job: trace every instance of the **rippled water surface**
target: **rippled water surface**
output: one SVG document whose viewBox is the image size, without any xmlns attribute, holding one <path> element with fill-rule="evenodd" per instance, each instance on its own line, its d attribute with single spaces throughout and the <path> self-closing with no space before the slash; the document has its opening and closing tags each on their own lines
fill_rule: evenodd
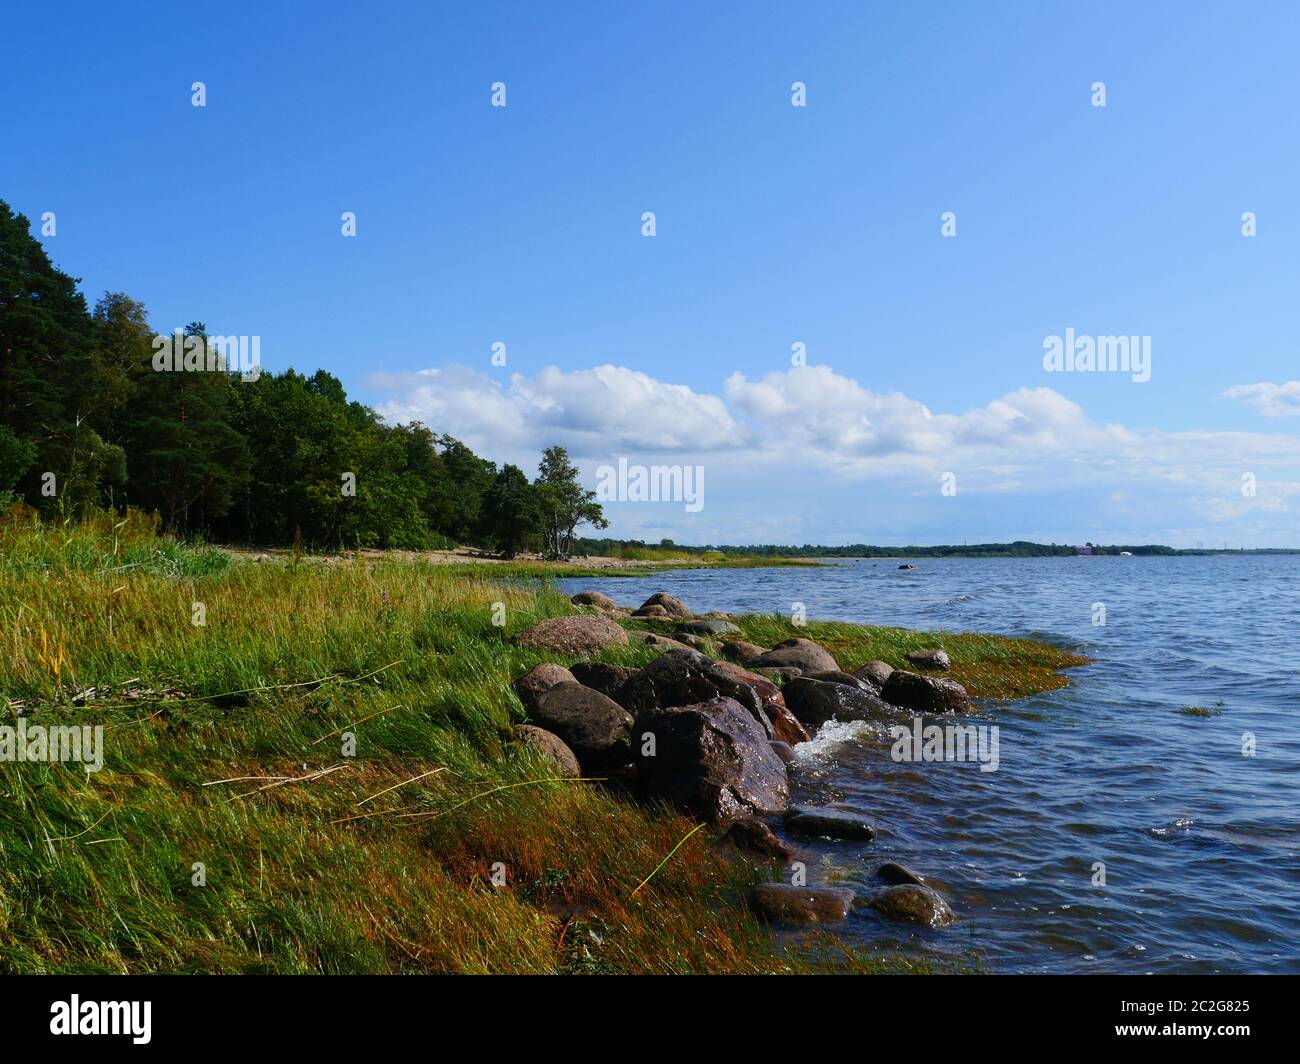
<svg viewBox="0 0 1300 1064">
<path fill-rule="evenodd" d="M 981 631 L 1037 637 L 1081 649 L 1094 663 L 1071 671 L 1069 687 L 1015 702 L 982 704 L 980 722 L 999 725 L 999 769 L 983 773 L 974 764 L 899 764 L 891 760 L 889 736 L 844 725 L 804 749 L 791 775 L 796 801 L 841 805 L 871 815 L 880 833 L 875 843 L 818 843 L 808 859 L 813 879 L 831 870 L 872 890 L 876 865 L 899 860 L 926 876 L 951 902 L 961 921 L 946 931 L 919 930 L 887 923 L 867 911 L 855 912 L 840 934 L 861 943 L 960 958 L 974 952 L 989 970 L 1067 972 L 1300 972 L 1300 556 L 917 560 L 911 572 L 888 560 L 850 561 L 819 569 L 692 570 L 627 579 L 564 580 L 566 589 L 599 588 L 626 605 L 664 589 L 697 610 L 789 613 L 793 602 L 804 602 L 810 619 L 837 619 L 947 631 Z M 1210 718 L 1180 714 L 1185 705 L 1222 709 Z M 1095 863 L 1105 863 L 1106 886 L 1092 886 Z M 1093 603 L 1105 604 L 1106 625 L 1093 626 Z M 1242 756 L 1244 733 L 1255 736 L 1256 755 Z"/>
</svg>

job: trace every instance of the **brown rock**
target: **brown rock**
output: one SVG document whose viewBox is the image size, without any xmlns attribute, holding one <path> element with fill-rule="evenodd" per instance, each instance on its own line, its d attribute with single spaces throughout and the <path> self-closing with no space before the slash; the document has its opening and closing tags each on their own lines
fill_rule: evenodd
<svg viewBox="0 0 1300 1064">
<path fill-rule="evenodd" d="M 853 891 L 844 888 L 795 886 L 783 883 L 760 883 L 752 889 L 750 897 L 751 905 L 758 915 L 769 921 L 796 924 L 820 924 L 838 922 L 846 918 L 853 901 Z"/>
<path fill-rule="evenodd" d="M 539 724 L 558 735 L 573 751 L 584 770 L 596 770 L 625 764 L 630 760 L 631 715 L 613 700 L 576 682 L 558 684 L 541 694 L 533 716 Z"/>
<path fill-rule="evenodd" d="M 543 663 L 537 665 L 514 681 L 512 687 L 524 706 L 530 713 L 536 708 L 537 700 L 541 694 L 558 684 L 577 682 L 575 676 L 567 669 L 554 663 Z"/>
<path fill-rule="evenodd" d="M 914 884 L 904 884 L 889 887 L 870 899 L 867 904 L 874 910 L 891 919 L 915 923 L 933 928 L 946 927 L 955 921 L 955 915 L 945 900 L 934 890 L 926 886 Z"/>
<path fill-rule="evenodd" d="M 553 766 L 560 777 L 569 778 L 581 776 L 581 769 L 577 758 L 567 744 L 555 734 L 542 728 L 531 725 L 518 725 L 513 728 L 514 738 L 525 746 L 535 751 Z"/>
<path fill-rule="evenodd" d="M 951 668 L 951 662 L 949 656 L 941 649 L 929 649 L 918 651 L 910 652 L 905 655 L 908 662 L 919 667 L 947 670 Z"/>
<path fill-rule="evenodd" d="M 664 609 L 668 615 L 678 619 L 688 619 L 693 616 L 691 612 L 682 601 L 669 594 L 660 592 L 652 595 L 641 605 L 640 610 L 653 606 L 658 606 Z"/>
<path fill-rule="evenodd" d="M 832 655 L 819 645 L 807 639 L 795 638 L 781 643 L 749 663 L 751 666 L 780 667 L 795 667 L 805 673 L 831 671 L 839 671 L 839 667 Z"/>
<path fill-rule="evenodd" d="M 759 656 L 764 653 L 764 649 L 755 644 L 740 640 L 731 640 L 723 644 L 721 649 L 723 655 L 732 661 L 743 664 Z"/>
<path fill-rule="evenodd" d="M 594 615 L 571 615 L 543 620 L 520 633 L 516 638 L 521 645 L 573 655 L 592 653 L 610 646 L 627 644 L 628 639 L 625 630 L 615 622 L 606 617 Z"/>
<path fill-rule="evenodd" d="M 734 822 L 725 834 L 723 841 L 743 850 L 786 863 L 790 861 L 792 852 L 775 834 L 764 821 L 753 817 L 745 817 Z"/>
<path fill-rule="evenodd" d="M 737 680 L 752 687 L 762 701 L 762 707 L 771 724 L 774 738 L 792 746 L 810 739 L 806 729 L 788 708 L 780 689 L 768 678 L 729 662 L 715 662 L 716 667 Z"/>
<path fill-rule="evenodd" d="M 866 663 L 854 671 L 853 675 L 859 679 L 869 683 L 875 688 L 878 693 L 894 670 L 891 666 L 882 661 L 874 660 Z"/>
<path fill-rule="evenodd" d="M 935 713 L 966 712 L 971 708 L 970 700 L 964 687 L 952 681 L 923 676 L 902 670 L 894 670 L 882 689 L 881 696 L 886 702 L 915 711 Z"/>
<path fill-rule="evenodd" d="M 617 608 L 615 602 L 607 596 L 597 591 L 581 591 L 572 596 L 570 601 L 576 605 L 592 606 L 600 609 L 609 610 Z"/>
</svg>

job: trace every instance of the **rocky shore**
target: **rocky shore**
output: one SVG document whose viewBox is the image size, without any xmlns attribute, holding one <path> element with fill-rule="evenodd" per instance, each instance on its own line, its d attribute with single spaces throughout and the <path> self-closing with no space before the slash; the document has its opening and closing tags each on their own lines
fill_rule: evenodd
<svg viewBox="0 0 1300 1064">
<path fill-rule="evenodd" d="M 854 907 L 867 907 L 884 917 L 936 928 L 950 925 L 956 917 L 945 899 L 917 873 L 888 861 L 875 870 L 880 887 L 859 897 L 845 887 L 806 883 L 806 866 L 797 860 L 798 839 L 816 838 L 873 841 L 876 828 L 864 817 L 828 806 L 791 805 L 788 771 L 798 745 L 809 741 L 830 721 L 903 722 L 918 714 L 955 714 L 972 708 L 966 689 L 941 675 L 951 667 L 948 656 L 940 647 L 907 653 L 908 671 L 874 659 L 847 673 L 824 646 L 805 638 L 790 638 L 768 649 L 743 640 L 741 629 L 722 613 L 695 614 L 675 596 L 657 592 L 635 609 L 623 608 L 598 591 L 583 591 L 571 600 L 585 612 L 541 621 L 515 636 L 521 645 L 570 657 L 593 657 L 608 648 L 639 640 L 659 655 L 641 669 L 585 659 L 569 666 L 540 663 L 513 681 L 529 722 L 515 727 L 515 738 L 539 752 L 562 777 L 599 776 L 620 779 L 644 799 L 664 801 L 714 826 L 723 844 L 782 871 L 781 879 L 756 885 L 749 898 L 754 911 L 765 920 L 786 925 L 826 924 L 844 920 Z"/>
</svg>

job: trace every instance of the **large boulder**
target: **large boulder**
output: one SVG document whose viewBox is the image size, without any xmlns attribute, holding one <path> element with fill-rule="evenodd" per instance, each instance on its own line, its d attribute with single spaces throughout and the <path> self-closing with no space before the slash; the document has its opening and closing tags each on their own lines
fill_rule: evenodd
<svg viewBox="0 0 1300 1064">
<path fill-rule="evenodd" d="M 570 601 L 576 605 L 584 605 L 606 610 L 616 609 L 616 603 L 609 597 L 597 591 L 589 590 L 580 592 L 572 596 Z"/>
<path fill-rule="evenodd" d="M 624 765 L 629 761 L 632 724 L 632 716 L 621 706 L 608 697 L 575 682 L 558 684 L 540 695 L 533 717 L 537 723 L 558 735 L 574 752 L 584 770 L 596 770 Z"/>
<path fill-rule="evenodd" d="M 614 694 L 622 684 L 638 671 L 635 667 L 614 665 L 601 662 L 589 662 L 577 662 L 568 670 L 577 682 L 617 701 Z"/>
<path fill-rule="evenodd" d="M 543 663 L 537 665 L 514 681 L 512 687 L 527 711 L 533 712 L 541 694 L 560 683 L 577 683 L 575 675 L 562 666 L 550 663 Z"/>
<path fill-rule="evenodd" d="M 637 715 L 633 729 L 633 751 L 642 787 L 650 797 L 668 801 L 714 823 L 728 824 L 742 816 L 783 812 L 790 793 L 785 765 L 770 748 L 766 735 L 750 711 L 732 698 L 718 697 L 694 705 L 647 708 Z"/>
<path fill-rule="evenodd" d="M 893 672 L 893 667 L 884 662 L 877 660 L 872 660 L 859 667 L 853 674 L 858 679 L 868 683 L 879 692 Z"/>
<path fill-rule="evenodd" d="M 752 667 L 758 666 L 771 667 L 795 667 L 806 673 L 832 671 L 839 671 L 839 667 L 832 655 L 822 647 L 809 639 L 795 638 L 783 642 L 748 663 Z"/>
<path fill-rule="evenodd" d="M 946 927 L 956 920 L 955 914 L 941 895 L 927 886 L 909 883 L 889 887 L 871 898 L 867 903 L 870 908 L 891 919 L 910 922 L 933 928 Z"/>
<path fill-rule="evenodd" d="M 556 771 L 559 776 L 569 778 L 581 776 L 580 765 L 574 753 L 560 737 L 542 728 L 531 725 L 518 725 L 513 728 L 514 738 L 524 746 L 540 754 Z"/>
<path fill-rule="evenodd" d="M 731 662 L 714 662 L 715 667 L 740 682 L 753 688 L 761 700 L 763 711 L 771 724 L 774 738 L 790 746 L 809 740 L 809 735 L 804 727 L 788 708 L 780 688 L 769 678 L 743 668 Z"/>
<path fill-rule="evenodd" d="M 574 615 L 547 619 L 537 623 L 520 633 L 516 638 L 520 645 L 574 655 L 590 654 L 610 646 L 625 645 L 628 641 L 627 634 L 620 625 L 606 617 L 595 615 Z"/>
<path fill-rule="evenodd" d="M 832 719 L 842 722 L 880 720 L 896 718 L 898 714 L 896 708 L 870 692 L 842 684 L 800 677 L 789 681 L 781 688 L 786 705 L 804 727 L 814 729 Z"/>
<path fill-rule="evenodd" d="M 936 648 L 910 652 L 905 655 L 907 662 L 919 667 L 946 670 L 951 669 L 951 661 L 946 652 L 941 649 Z"/>
<path fill-rule="evenodd" d="M 867 819 L 856 814 L 826 807 L 796 806 L 787 811 L 784 821 L 786 829 L 792 833 L 807 836 L 851 840 L 872 841 L 876 835 L 875 827 Z"/>
<path fill-rule="evenodd" d="M 751 906 L 758 915 L 768 921 L 795 924 L 818 924 L 838 922 L 846 918 L 853 902 L 853 892 L 845 888 L 796 886 L 784 883 L 763 883 L 753 886 L 750 897 Z"/>
<path fill-rule="evenodd" d="M 953 681 L 924 676 L 903 670 L 894 670 L 881 690 L 881 697 L 889 703 L 918 712 L 935 713 L 965 712 L 971 709 L 970 700 L 965 688 Z"/>
<path fill-rule="evenodd" d="M 662 607 L 669 616 L 679 619 L 689 619 L 694 615 L 683 602 L 670 594 L 660 592 L 652 595 L 643 603 L 640 609 L 645 609 L 652 606 Z"/>
</svg>

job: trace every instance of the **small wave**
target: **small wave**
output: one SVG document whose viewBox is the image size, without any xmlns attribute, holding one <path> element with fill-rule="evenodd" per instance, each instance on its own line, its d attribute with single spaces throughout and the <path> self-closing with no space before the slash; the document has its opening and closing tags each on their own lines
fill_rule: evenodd
<svg viewBox="0 0 1300 1064">
<path fill-rule="evenodd" d="M 796 762 L 806 762 L 826 757 L 837 747 L 852 740 L 863 739 L 879 734 L 883 726 L 864 721 L 842 722 L 831 720 L 820 726 L 813 738 L 794 747 L 794 754 Z"/>
<path fill-rule="evenodd" d="M 1163 826 L 1148 829 L 1149 833 L 1155 838 L 1165 838 L 1188 833 L 1195 822 L 1191 818 L 1181 817 Z"/>
</svg>

